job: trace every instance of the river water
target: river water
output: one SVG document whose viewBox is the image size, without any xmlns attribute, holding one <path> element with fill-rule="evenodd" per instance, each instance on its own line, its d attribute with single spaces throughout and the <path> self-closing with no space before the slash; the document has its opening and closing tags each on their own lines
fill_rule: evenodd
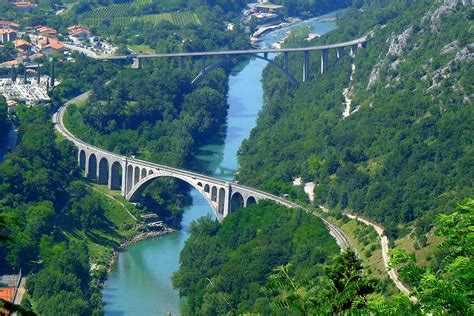
<svg viewBox="0 0 474 316">
<path fill-rule="evenodd" d="M 129 247 L 120 253 L 116 262 L 104 286 L 103 294 L 106 315 L 165 315 L 169 313 L 173 315 L 179 315 L 182 301 L 177 290 L 173 289 L 170 278 L 179 267 L 179 255 L 190 234 L 190 225 L 192 221 L 212 213 L 212 209 L 199 192 L 193 189 L 191 195 L 194 203 L 185 210 L 182 222 L 182 230 L 175 233 L 153 239 L 140 242 Z M 253 59 L 237 66 L 229 78 L 229 90 L 228 99 L 229 107 L 226 132 L 224 144 L 207 145 L 201 148 L 198 159 L 214 171 L 209 173 L 221 178 L 229 180 L 233 180 L 233 172 L 238 169 L 237 152 L 243 140 L 248 138 L 251 130 L 256 124 L 257 115 L 263 104 L 263 92 L 261 80 L 263 70 L 267 63 L 260 59 Z M 332 17 L 337 13 L 332 13 L 321 17 L 308 20 L 271 32 L 264 36 L 259 44 L 261 49 L 283 38 L 289 30 L 296 27 L 307 26 L 311 28 L 311 32 L 323 35 L 335 27 L 335 22 L 321 22 L 319 18 Z"/>
</svg>

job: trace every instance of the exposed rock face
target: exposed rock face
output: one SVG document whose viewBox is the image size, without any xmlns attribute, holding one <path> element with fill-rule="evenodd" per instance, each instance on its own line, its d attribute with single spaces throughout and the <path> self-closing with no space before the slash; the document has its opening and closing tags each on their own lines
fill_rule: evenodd
<svg viewBox="0 0 474 316">
<path fill-rule="evenodd" d="M 442 48 L 440 52 L 442 55 L 447 54 L 458 49 L 458 40 L 456 40 L 446 45 Z"/>
<path fill-rule="evenodd" d="M 454 59 L 454 61 L 459 61 L 470 60 L 474 59 L 474 51 L 473 53 L 474 47 L 474 43 L 471 43 L 470 45 L 457 52 L 456 56 Z"/>
<path fill-rule="evenodd" d="M 387 55 L 388 56 L 399 56 L 405 51 L 409 37 L 413 34 L 413 28 L 412 26 L 407 29 L 401 34 L 392 38 L 389 49 Z"/>
<path fill-rule="evenodd" d="M 462 6 L 470 5 L 474 4 L 474 0 L 444 0 L 444 3 L 440 6 L 433 12 L 426 15 L 424 19 L 429 19 L 432 21 L 430 22 L 435 22 L 440 19 L 441 16 L 445 14 L 449 13 L 455 10 L 458 5 L 464 5 Z"/>
</svg>

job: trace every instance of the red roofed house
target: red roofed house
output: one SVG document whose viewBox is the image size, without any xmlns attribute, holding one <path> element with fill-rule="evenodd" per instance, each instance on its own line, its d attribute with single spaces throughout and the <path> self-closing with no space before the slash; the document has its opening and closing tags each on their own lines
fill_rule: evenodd
<svg viewBox="0 0 474 316">
<path fill-rule="evenodd" d="M 12 42 L 14 43 L 16 49 L 22 53 L 25 52 L 30 51 L 32 46 L 28 41 L 22 39 L 18 39 Z"/>
<path fill-rule="evenodd" d="M 57 35 L 57 31 L 54 29 L 46 26 L 40 25 L 36 26 L 33 28 L 39 33 L 44 36 L 55 36 Z"/>
<path fill-rule="evenodd" d="M 91 35 L 91 31 L 87 28 L 83 26 L 79 25 L 74 25 L 67 28 L 67 29 L 70 36 L 78 38 L 89 38 Z"/>
<path fill-rule="evenodd" d="M 13 28 L 11 27 L 19 28 L 20 26 L 21 25 L 13 22 L 5 21 L 0 21 L 0 28 Z"/>
<path fill-rule="evenodd" d="M 4 43 L 16 40 L 17 36 L 17 32 L 15 30 L 7 28 L 8 29 L 0 29 L 0 42 L 3 43 Z"/>
<path fill-rule="evenodd" d="M 41 53 L 42 53 L 47 56 L 57 56 L 63 53 L 65 49 L 65 48 L 64 44 L 60 42 L 56 42 L 48 45 L 41 49 Z"/>
<path fill-rule="evenodd" d="M 22 2 L 17 2 L 13 3 L 19 10 L 24 11 L 34 11 L 38 9 L 38 5 L 34 3 L 28 1 L 26 2 L 20 1 Z"/>
</svg>

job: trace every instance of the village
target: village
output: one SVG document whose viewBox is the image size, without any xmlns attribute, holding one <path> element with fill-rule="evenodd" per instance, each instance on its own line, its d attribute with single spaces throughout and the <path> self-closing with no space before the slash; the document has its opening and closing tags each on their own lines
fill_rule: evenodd
<svg viewBox="0 0 474 316">
<path fill-rule="evenodd" d="M 48 90 L 60 83 L 55 79 L 51 69 L 42 69 L 42 64 L 48 60 L 57 60 L 69 62 L 75 62 L 71 51 L 78 51 L 92 57 L 103 55 L 110 55 L 115 53 L 117 47 L 92 34 L 89 28 L 81 25 L 72 25 L 67 28 L 67 34 L 62 34 L 52 27 L 41 25 L 37 25 L 33 27 L 22 27 L 20 23 L 7 21 L 0 21 L 0 48 L 3 52 L 4 59 L 0 63 L 0 94 L 6 97 L 9 110 L 14 109 L 20 101 L 30 105 L 49 101 Z M 22 10 L 35 10 L 36 4 L 29 2 L 16 2 L 15 5 Z"/>
</svg>

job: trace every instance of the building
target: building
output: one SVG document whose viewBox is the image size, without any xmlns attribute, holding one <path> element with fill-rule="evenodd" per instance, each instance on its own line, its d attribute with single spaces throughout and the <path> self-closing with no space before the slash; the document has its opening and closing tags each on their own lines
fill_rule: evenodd
<svg viewBox="0 0 474 316">
<path fill-rule="evenodd" d="M 14 30 L 10 28 L 3 28 L 5 29 L 0 29 L 0 43 L 4 43 L 16 40 L 17 38 L 17 32 Z"/>
<path fill-rule="evenodd" d="M 41 49 L 41 53 L 49 57 L 57 57 L 63 55 L 65 48 L 64 44 L 60 42 L 56 42 L 58 43 L 53 43 L 48 45 Z"/>
<path fill-rule="evenodd" d="M 21 25 L 13 22 L 5 21 L 0 21 L 0 28 L 19 28 L 20 26 Z"/>
<path fill-rule="evenodd" d="M 74 25 L 67 28 L 70 37 L 74 37 L 74 38 L 87 40 L 91 35 L 92 34 L 90 30 L 87 28 L 81 25 Z"/>
<path fill-rule="evenodd" d="M 276 14 L 280 14 L 282 9 L 285 8 L 281 5 L 277 5 L 269 2 L 265 2 L 263 3 L 259 3 L 254 6 L 257 13 L 267 13 Z"/>
<path fill-rule="evenodd" d="M 27 12 L 35 11 L 38 9 L 38 5 L 34 3 L 27 1 L 29 2 L 25 2 L 21 1 L 23 2 L 17 2 L 13 3 L 19 10 Z"/>
<path fill-rule="evenodd" d="M 35 31 L 42 35 L 46 37 L 54 37 L 57 35 L 57 31 L 54 29 L 46 26 L 40 25 L 34 27 Z"/>
<path fill-rule="evenodd" d="M 13 41 L 15 48 L 19 53 L 25 53 L 31 51 L 32 45 L 32 44 L 25 40 L 21 39 L 18 39 Z"/>
</svg>

